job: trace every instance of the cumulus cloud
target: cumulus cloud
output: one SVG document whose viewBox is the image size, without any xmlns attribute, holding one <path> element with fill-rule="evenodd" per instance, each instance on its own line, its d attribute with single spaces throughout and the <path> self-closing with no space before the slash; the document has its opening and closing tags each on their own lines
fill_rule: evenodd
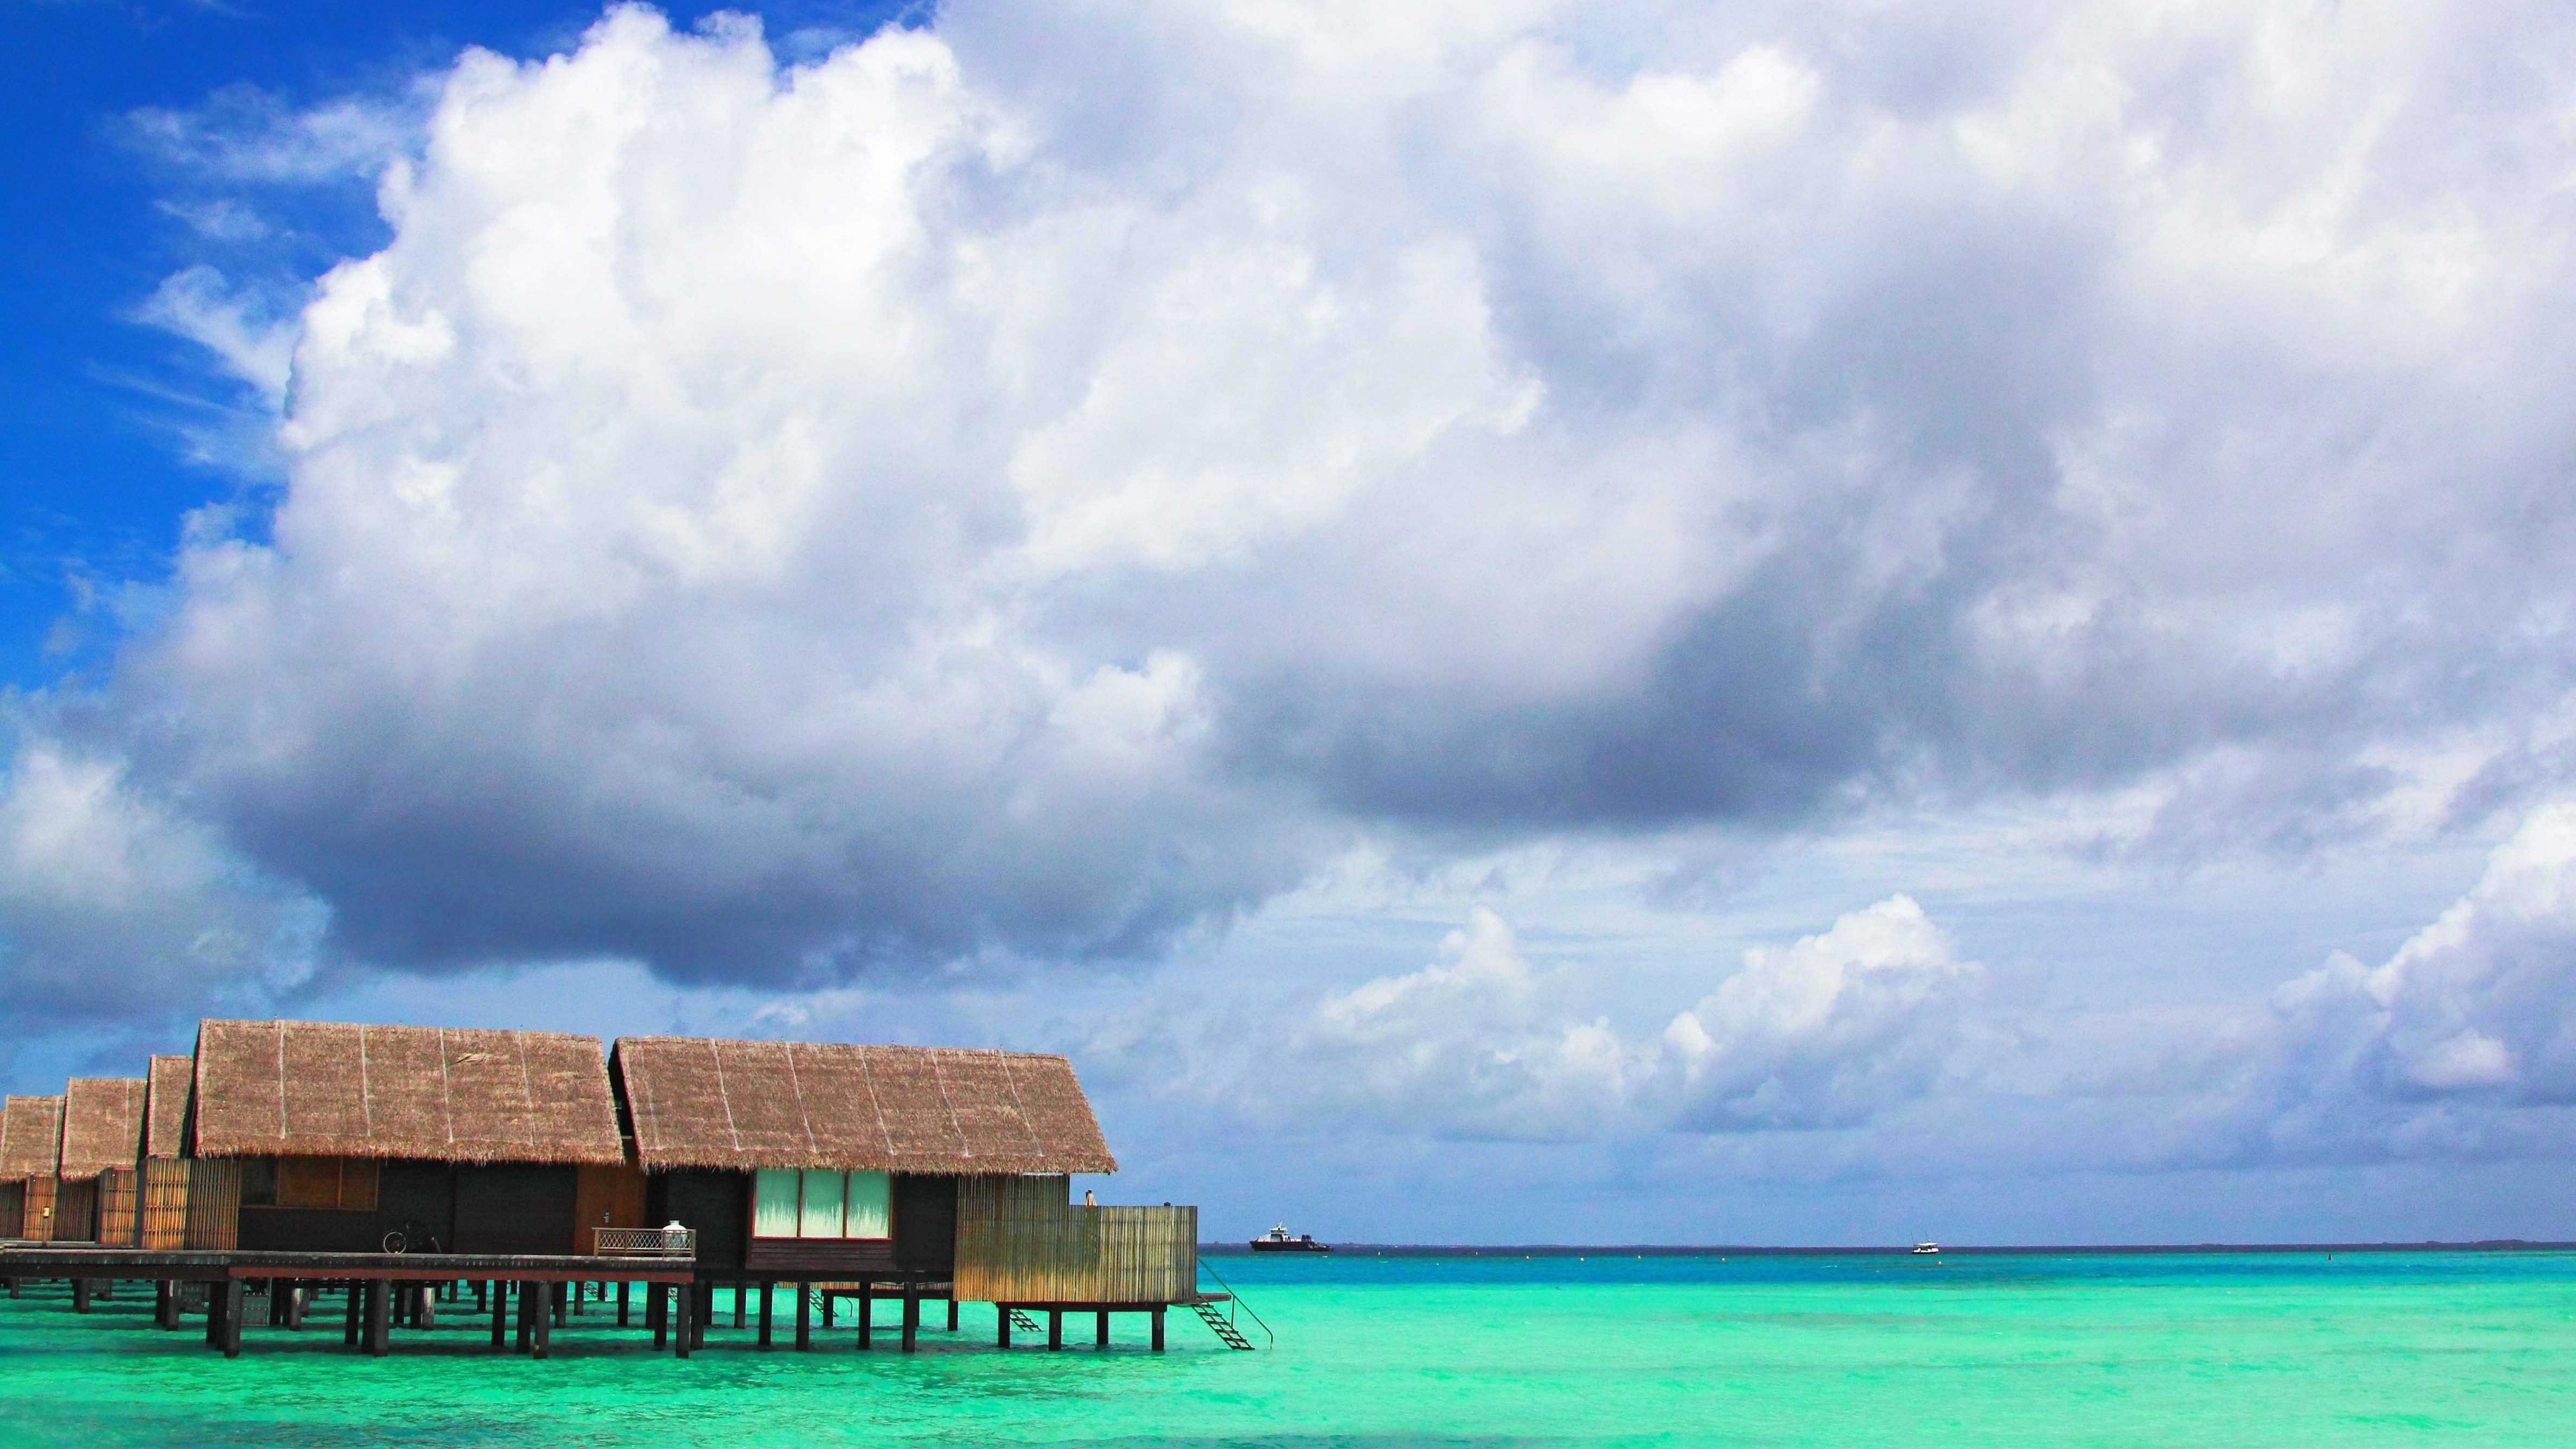
<svg viewBox="0 0 2576 1449">
<path fill-rule="evenodd" d="M 1539 972 L 1524 958 L 1511 927 L 1491 910 L 1478 909 L 1440 944 L 1441 960 L 1407 975 L 1376 979 L 1321 1000 L 1282 1052 L 1259 1068 L 1271 1084 L 1263 1099 L 1276 1100 L 1281 1072 L 1301 1106 L 1450 1135 L 1528 1140 L 1596 1137 L 1619 1118 L 1659 1064 L 1654 1047 L 1623 1042 L 1603 1017 L 1570 1020 L 1567 1010 L 1580 996 L 1580 977 Z"/>
<path fill-rule="evenodd" d="M 2576 1104 L 2576 897 L 2576 802 L 2558 801 L 2535 811 L 2494 855 L 2476 886 L 2375 970 L 2345 955 L 2283 987 L 2277 1003 L 2280 1013 L 2341 1048 L 2351 1084 L 2385 1100 L 2419 1104 L 2451 1099 L 2545 1107 Z"/>
<path fill-rule="evenodd" d="M 2516 795 L 2550 785 L 2457 756 L 2552 760 L 2537 724 L 2569 698 L 2568 342 L 2562 52 L 2521 37 L 2562 18 L 2461 6 L 2069 6 L 1939 21 L 1909 7 L 1517 6 L 975 5 L 784 65 L 747 18 L 677 34 L 651 10 L 614 9 L 567 54 L 527 62 L 473 50 L 397 105 L 291 109 L 249 92 L 135 122 L 141 142 L 209 185 L 372 177 L 388 240 L 322 274 L 295 324 L 281 500 L 265 527 L 185 551 L 169 621 L 131 641 L 101 711 L 63 725 L 63 748 L 116 766 L 252 870 L 327 901 L 339 950 L 413 968 L 615 954 L 682 978 L 821 984 L 884 964 L 1147 955 L 1291 887 L 1358 836 L 1456 845 L 1695 824 L 1822 825 L 1874 808 L 2138 787 L 2171 797 L 2129 844 L 2191 856 L 2366 837 L 2438 767 Z M 1831 1122 L 1871 1095 L 1768 1013 L 1820 999 L 1825 1043 L 1903 1032 L 1951 980 L 1933 947 L 1889 940 L 1890 957 L 1776 958 L 1770 998 L 1699 1007 L 1701 1121 Z M 267 338 L 184 286 L 165 311 L 246 375 L 276 377 Z M 2519 1070 L 2517 1038 L 2488 1029 L 2422 1060 L 2431 1081 Z"/>
<path fill-rule="evenodd" d="M 1673 1018 L 1663 1040 L 1679 1063 L 1689 1103 L 1683 1121 L 1703 1128 L 1814 1127 L 1861 1122 L 1888 1104 L 1920 1095 L 1933 1083 L 1958 1045 L 1962 1007 L 1979 970 L 1953 958 L 1949 942 L 1911 897 L 1899 895 L 1838 919 L 1830 929 L 1782 949 L 1757 948 L 1746 953 L 1745 966 L 1696 1007 Z"/>
<path fill-rule="evenodd" d="M 1900 895 L 1837 919 L 1828 929 L 1781 948 L 1758 947 L 1700 1003 L 1675 1015 L 1661 1033 L 1625 1037 L 1587 1003 L 1598 995 L 1598 975 L 1577 962 L 1545 972 L 1530 965 L 1506 921 L 1483 908 L 1443 941 L 1435 964 L 1325 996 L 1260 1067 L 1266 1104 L 1288 1092 L 1306 1109 L 1454 1136 L 1569 1141 L 1654 1130 L 1709 1132 L 1855 1125 L 1927 1094 L 1959 1048 L 1978 967 L 1954 959 L 1948 941 L 1912 899 Z"/>
<path fill-rule="evenodd" d="M 186 1015 L 203 1003 L 257 1000 L 264 992 L 297 984 L 308 971 L 321 921 L 318 904 L 272 882 L 250 877 L 207 827 L 138 791 L 113 762 L 74 757 L 39 741 L 20 748 L 0 785 L 0 979 L 19 1024 L 136 1021 Z"/>
</svg>

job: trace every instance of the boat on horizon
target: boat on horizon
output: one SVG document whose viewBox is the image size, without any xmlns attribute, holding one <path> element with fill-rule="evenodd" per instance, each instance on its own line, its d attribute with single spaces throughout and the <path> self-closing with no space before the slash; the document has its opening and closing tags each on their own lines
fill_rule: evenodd
<svg viewBox="0 0 2576 1449">
<path fill-rule="evenodd" d="M 1316 1241 L 1310 1234 L 1289 1236 L 1283 1220 L 1262 1236 L 1250 1240 L 1249 1247 L 1256 1252 L 1315 1252 L 1328 1253 L 1332 1250 L 1328 1244 Z"/>
<path fill-rule="evenodd" d="M 1910 1251 L 1917 1255 L 1936 1255 L 1942 1251 L 1938 1243 L 1929 1241 L 1915 1243 Z"/>
</svg>

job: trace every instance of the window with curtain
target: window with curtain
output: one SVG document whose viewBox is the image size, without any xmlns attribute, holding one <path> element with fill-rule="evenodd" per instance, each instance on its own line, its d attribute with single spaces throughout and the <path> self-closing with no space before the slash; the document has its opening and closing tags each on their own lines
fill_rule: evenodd
<svg viewBox="0 0 2576 1449">
<path fill-rule="evenodd" d="M 760 1169 L 755 1172 L 753 1234 L 760 1237 L 789 1238 L 797 1236 L 801 1173 L 792 1169 Z"/>
<path fill-rule="evenodd" d="M 753 1235 L 764 1238 L 873 1239 L 891 1237 L 890 1174 L 880 1171 L 761 1169 L 754 1174 Z"/>
</svg>

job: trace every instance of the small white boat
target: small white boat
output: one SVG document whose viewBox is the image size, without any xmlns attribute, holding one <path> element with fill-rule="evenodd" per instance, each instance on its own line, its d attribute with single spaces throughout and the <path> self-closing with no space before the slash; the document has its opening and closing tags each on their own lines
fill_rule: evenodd
<svg viewBox="0 0 2576 1449">
<path fill-rule="evenodd" d="M 1917 1255 L 1938 1255 L 1941 1251 L 1941 1247 L 1935 1242 L 1926 1241 L 1915 1243 L 1910 1252 Z"/>
</svg>

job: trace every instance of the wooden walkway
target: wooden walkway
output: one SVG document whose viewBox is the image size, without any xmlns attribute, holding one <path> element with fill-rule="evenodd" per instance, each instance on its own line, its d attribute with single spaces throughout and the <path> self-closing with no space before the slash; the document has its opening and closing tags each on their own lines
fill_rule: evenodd
<svg viewBox="0 0 2576 1449">
<path fill-rule="evenodd" d="M 87 1312 L 96 1289 L 122 1281 L 155 1284 L 155 1324 L 168 1331 L 180 1327 L 184 1285 L 205 1285 L 206 1341 L 229 1358 L 240 1355 L 249 1292 L 255 1284 L 268 1299 L 270 1326 L 300 1331 L 312 1301 L 325 1291 L 345 1291 L 344 1342 L 375 1357 L 388 1354 L 393 1327 L 434 1328 L 444 1302 L 457 1312 L 490 1315 L 490 1347 L 548 1358 L 553 1327 L 565 1325 L 595 1293 L 604 1311 L 614 1283 L 617 1327 L 631 1327 L 631 1287 L 645 1287 L 644 1317 L 655 1347 L 689 1358 L 715 1321 L 719 1286 L 734 1288 L 733 1327 L 744 1329 L 750 1304 L 758 1304 L 758 1349 L 773 1346 L 773 1287 L 794 1289 L 796 1349 L 812 1347 L 814 1310 L 820 1307 L 825 1332 L 832 1330 L 835 1304 L 855 1308 L 856 1348 L 871 1348 L 877 1304 L 900 1307 L 895 1329 L 904 1352 L 915 1351 L 924 1302 L 946 1304 L 947 1331 L 959 1329 L 957 1285 L 942 1274 L 880 1279 L 783 1279 L 733 1270 L 701 1271 L 693 1260 L 634 1256 L 351 1253 L 179 1250 L 0 1242 L 0 1275 L 13 1299 L 28 1281 L 68 1281 L 75 1311 Z M 1063 1348 L 1062 1319 L 1069 1312 L 1096 1315 L 1096 1344 L 1107 1347 L 1112 1313 L 1149 1316 L 1152 1350 L 1163 1351 L 1166 1303 L 1039 1301 L 996 1304 L 1001 1349 L 1011 1347 L 1013 1323 L 1034 1331 L 1033 1311 L 1047 1314 L 1048 1348 Z"/>
</svg>

